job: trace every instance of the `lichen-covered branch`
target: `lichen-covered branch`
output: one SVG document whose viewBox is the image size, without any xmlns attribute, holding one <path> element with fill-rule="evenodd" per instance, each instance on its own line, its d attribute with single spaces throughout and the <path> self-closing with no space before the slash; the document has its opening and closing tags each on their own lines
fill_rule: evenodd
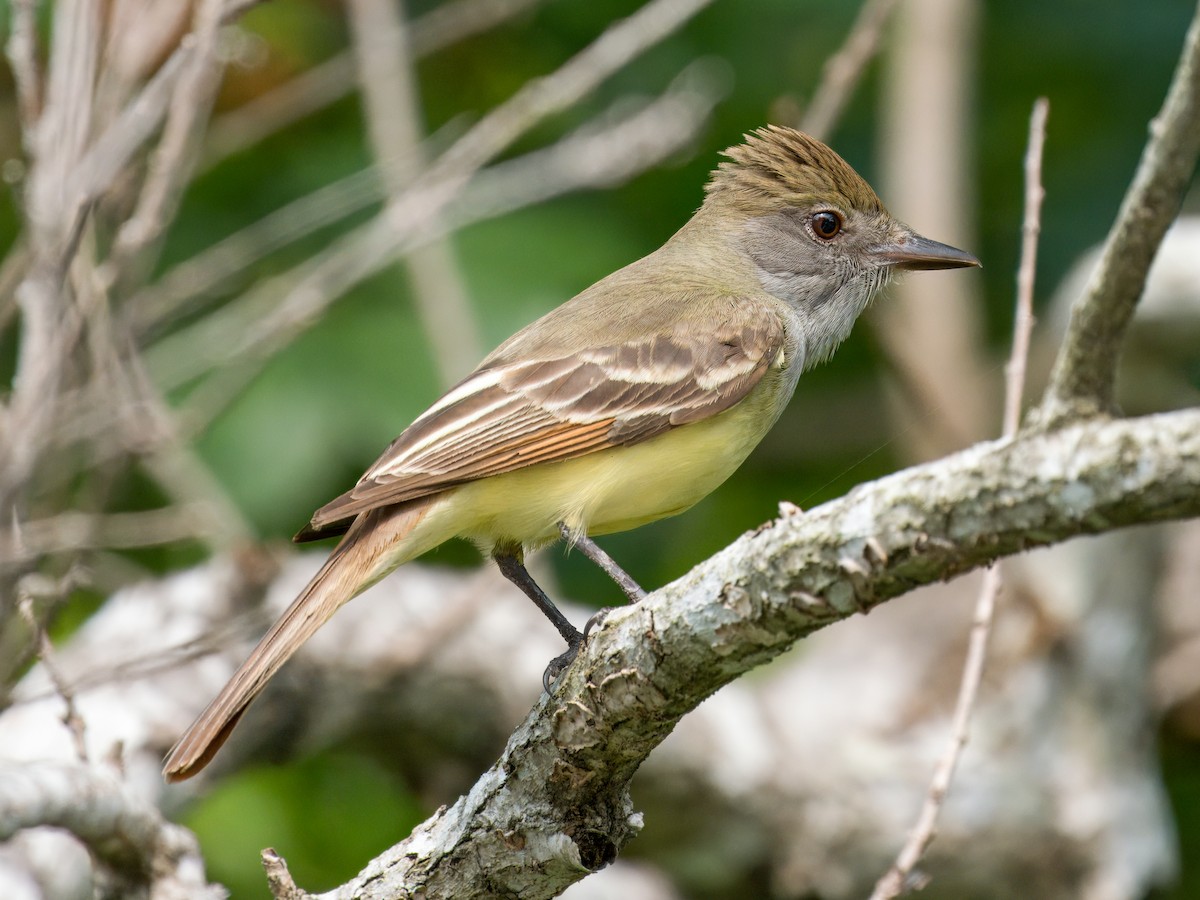
<svg viewBox="0 0 1200 900">
<path fill-rule="evenodd" d="M 0 842 L 10 838 L 23 828 L 50 825 L 67 831 L 88 847 L 94 857 L 105 864 L 115 882 L 114 894 L 129 895 L 137 889 L 146 890 L 149 897 L 193 897 L 198 899 L 223 897 L 222 889 L 209 886 L 203 877 L 203 865 L 194 836 L 189 831 L 165 820 L 156 808 L 139 797 L 115 775 L 94 766 L 50 763 L 0 767 Z"/>
<path fill-rule="evenodd" d="M 1200 515 L 1200 409 L 1124 421 L 1097 420 L 1056 431 L 983 444 L 945 459 L 897 473 L 805 514 L 788 515 L 744 537 L 682 578 L 606 619 L 551 697 L 544 697 L 511 738 L 500 760 L 454 806 L 441 811 L 328 898 L 400 896 L 401 888 L 428 898 L 466 896 L 549 897 L 611 860 L 641 825 L 626 793 L 630 777 L 685 713 L 744 672 L 779 655 L 800 637 L 911 590 L 1031 547 L 1132 524 Z"/>
</svg>

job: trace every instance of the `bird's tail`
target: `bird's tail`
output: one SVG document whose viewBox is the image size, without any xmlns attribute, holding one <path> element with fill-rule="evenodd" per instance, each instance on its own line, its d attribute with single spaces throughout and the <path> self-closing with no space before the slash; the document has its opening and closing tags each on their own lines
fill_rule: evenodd
<svg viewBox="0 0 1200 900">
<path fill-rule="evenodd" d="M 244 712 L 278 670 L 308 638 L 344 604 L 396 566 L 421 553 L 424 547 L 402 547 L 402 542 L 411 535 L 437 498 L 433 496 L 361 514 L 310 582 L 265 635 L 236 673 L 177 743 L 164 761 L 163 775 L 169 783 L 191 778 L 207 765 L 232 732 Z"/>
</svg>

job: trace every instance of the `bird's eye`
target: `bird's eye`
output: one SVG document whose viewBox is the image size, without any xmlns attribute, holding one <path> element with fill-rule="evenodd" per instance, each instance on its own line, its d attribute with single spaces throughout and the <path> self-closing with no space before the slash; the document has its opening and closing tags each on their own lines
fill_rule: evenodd
<svg viewBox="0 0 1200 900">
<path fill-rule="evenodd" d="M 822 211 L 814 214 L 810 220 L 813 231 L 818 237 L 824 240 L 830 240 L 838 235 L 842 229 L 843 223 L 841 216 L 833 211 Z"/>
</svg>

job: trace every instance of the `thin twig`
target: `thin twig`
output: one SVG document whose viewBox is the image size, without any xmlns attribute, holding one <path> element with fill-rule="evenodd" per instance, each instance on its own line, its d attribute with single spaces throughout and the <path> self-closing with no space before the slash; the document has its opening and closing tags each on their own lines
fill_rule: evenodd
<svg viewBox="0 0 1200 900">
<path fill-rule="evenodd" d="M 27 184 L 27 215 L 35 243 L 35 251 L 44 258 L 54 258 L 58 266 L 67 233 L 74 230 L 77 210 L 88 202 L 76 196 L 71 179 L 90 139 L 93 126 L 93 90 L 103 27 L 98 8 L 84 0 L 71 0 L 60 4 L 54 17 L 45 93 L 45 104 L 34 135 L 35 151 Z"/>
<path fill-rule="evenodd" d="M 186 428 L 148 374 L 141 356 L 132 353 L 122 374 L 129 379 L 127 389 L 136 409 L 142 412 L 146 425 L 155 436 L 152 452 L 145 454 L 141 462 L 176 505 L 199 511 L 197 517 L 206 520 L 205 524 L 194 523 L 193 536 L 203 537 L 213 551 L 250 540 L 254 534 L 253 527 L 187 438 Z"/>
<path fill-rule="evenodd" d="M 91 145 L 72 174 L 69 189 L 80 204 L 89 203 L 109 189 L 115 179 L 145 142 L 157 131 L 166 112 L 178 80 L 194 50 L 192 43 L 184 43 L 174 51 L 135 97 L 122 110 Z"/>
<path fill-rule="evenodd" d="M 1012 352 L 1006 370 L 1006 387 L 1002 434 L 1009 437 L 1015 435 L 1019 427 L 1026 367 L 1033 324 L 1033 298 L 1036 273 L 1041 207 L 1045 194 L 1041 177 L 1041 169 L 1049 105 L 1045 97 L 1036 100 L 1031 114 L 1029 145 L 1024 163 L 1025 189 L 1021 255 L 1017 276 L 1017 299 Z"/>
<path fill-rule="evenodd" d="M 178 47 L 180 36 L 187 34 L 194 17 L 193 3 L 148 3 L 144 0 L 110 0 L 105 25 L 105 41 L 102 51 L 103 64 L 98 73 L 95 91 L 98 122 L 110 123 Z"/>
<path fill-rule="evenodd" d="M 110 259 L 110 276 L 118 280 L 129 278 L 129 267 L 135 263 L 144 271 L 151 263 L 154 251 L 175 214 L 184 189 L 194 169 L 202 131 L 213 102 L 224 67 L 217 52 L 218 36 L 226 0 L 201 0 L 197 6 L 191 32 L 183 41 L 192 45 L 192 51 L 183 68 L 171 96 L 161 139 L 150 159 L 148 170 L 135 210 L 119 229 Z"/>
<path fill-rule="evenodd" d="M 1068 327 L 1037 415 L 1040 426 L 1050 427 L 1080 416 L 1108 413 L 1112 409 L 1116 364 L 1126 330 L 1164 234 L 1176 216 L 1200 155 L 1200 9 L 1198 5 L 1162 108 L 1154 120 L 1134 178 L 1106 240 L 1099 265 L 1095 269 L 1083 294 L 1074 302 Z"/>
<path fill-rule="evenodd" d="M 713 0 L 652 0 L 632 15 L 610 26 L 599 38 L 548 76 L 531 81 L 472 127 L 432 165 L 423 178 L 369 223 L 346 236 L 320 255 L 260 287 L 232 306 L 233 317 L 213 317 L 193 328 L 177 334 L 154 350 L 158 365 L 150 366 L 165 389 L 241 358 L 261 360 L 279 350 L 347 289 L 387 265 L 456 198 L 479 169 L 546 117 L 571 105 L 636 56 L 680 27 Z"/>
<path fill-rule="evenodd" d="M 213 527 L 211 510 L 207 504 L 197 502 L 151 510 L 102 514 L 77 511 L 64 511 L 51 517 L 22 523 L 19 532 L 0 531 L 0 568 L 14 566 L 55 554 L 100 548 L 124 549 L 154 546 L 208 536 L 207 531 Z"/>
<path fill-rule="evenodd" d="M 77 164 L 91 128 L 92 90 L 101 26 L 95 5 L 77 0 L 63 3 L 54 22 L 46 88 L 46 103 L 31 141 L 30 173 L 26 188 L 26 222 L 32 264 L 14 294 L 21 313 L 21 332 L 8 407 L 0 406 L 0 522 L 19 521 L 42 449 L 51 441 L 58 410 L 58 400 L 75 337 L 65 323 L 72 314 L 69 292 L 64 289 L 66 269 L 82 229 L 84 211 L 65 183 Z M 11 612 L 11 602 L 0 602 L 0 626 Z M 0 584 L 0 601 L 10 596 Z"/>
<path fill-rule="evenodd" d="M 438 223 L 448 231 L 498 216 L 569 191 L 587 187 L 606 187 L 619 183 L 687 146 L 696 136 L 724 87 L 705 77 L 700 65 L 686 71 L 667 94 L 625 119 L 603 129 L 583 128 L 551 147 L 503 163 L 480 173 Z M 164 339 L 147 359 L 157 385 L 168 391 L 213 369 L 207 381 L 188 395 L 187 426 L 191 434 L 203 428 L 240 390 L 274 352 L 305 327 L 308 319 L 284 316 L 276 298 L 285 291 L 293 293 L 312 270 L 302 269 L 263 286 L 242 301 L 239 308 L 209 318 L 207 326 L 197 326 Z M 311 298 L 321 306 L 304 310 L 307 316 L 317 316 L 340 295 L 355 273 L 330 267 L 324 256 L 316 262 L 331 278 Z M 413 228 L 396 252 L 438 236 L 442 233 Z M 351 233 L 347 239 L 369 241 L 375 232 L 372 222 Z M 345 243 L 330 252 L 352 258 L 354 243 Z M 213 365 L 213 354 L 222 354 L 221 364 Z M 248 330 L 256 333 L 253 341 L 246 340 Z"/>
<path fill-rule="evenodd" d="M 415 55 L 420 56 L 426 55 L 493 28 L 530 10 L 546 0 L 449 0 L 431 9 L 412 23 L 412 48 Z"/>
<path fill-rule="evenodd" d="M 19 234 L 0 263 L 0 332 L 6 330 L 10 325 L 18 310 L 14 295 L 18 286 L 24 278 L 30 263 L 29 243 L 23 236 Z"/>
<path fill-rule="evenodd" d="M 349 7 L 367 127 L 373 153 L 383 175 L 389 202 L 397 199 L 423 169 L 422 125 L 415 79 L 415 58 L 410 48 L 409 28 L 394 0 L 350 0 Z M 444 388 L 448 387 L 465 375 L 483 353 L 480 331 L 448 237 L 408 251 L 405 256 L 414 301 Z M 436 230 L 436 221 L 428 223 Z"/>
<path fill-rule="evenodd" d="M 802 118 L 801 130 L 825 141 L 840 116 L 846 103 L 856 87 L 867 64 L 877 52 L 883 31 L 900 0 L 868 0 L 861 8 L 849 34 L 838 51 L 828 59 L 823 68 L 821 80 Z"/>
<path fill-rule="evenodd" d="M 292 201 L 167 270 L 156 282 L 143 288 L 125 302 L 127 324 L 137 338 L 157 337 L 178 319 L 197 314 L 203 301 L 213 298 L 265 257 L 311 234 L 345 219 L 379 202 L 383 195 L 378 169 L 373 166 L 346 176 Z"/>
<path fill-rule="evenodd" d="M 357 70 L 353 52 L 344 51 L 239 107 L 215 119 L 209 131 L 199 169 L 205 171 L 227 158 L 257 144 L 269 136 L 349 95 L 356 85 Z M 477 33 L 497 26 L 545 0 L 459 0 L 439 5 L 412 23 L 411 50 L 415 57 L 422 58 Z"/>
<path fill-rule="evenodd" d="M 30 149 L 32 136 L 41 111 L 42 88 L 37 56 L 37 0 L 14 0 L 10 5 L 10 34 L 5 48 L 15 84 L 22 135 L 28 153 Z"/>
<path fill-rule="evenodd" d="M 997 561 L 985 574 L 975 609 L 964 668 L 952 721 L 950 742 L 937 765 L 924 803 L 917 821 L 893 865 L 876 884 L 870 900 L 889 900 L 924 882 L 912 873 L 935 836 L 936 824 L 968 736 L 970 723 L 982 678 L 996 603 L 1002 586 L 1001 566 Z M 1032 301 L 1041 205 L 1044 194 L 1041 182 L 1041 164 L 1048 107 L 1046 99 L 1041 97 L 1034 105 L 1031 117 L 1029 142 L 1025 162 L 1026 189 L 1021 263 L 1018 271 L 1016 311 L 1012 352 L 1008 363 L 1003 435 L 1010 438 L 1016 435 L 1032 321 Z"/>
<path fill-rule="evenodd" d="M 74 694 L 58 667 L 53 646 L 43 624 L 38 618 L 33 608 L 33 596 L 23 584 L 19 590 L 18 611 L 32 634 L 37 657 L 44 667 L 49 680 L 58 696 L 63 700 L 65 707 L 62 720 L 70 733 L 78 760 L 86 765 L 89 761 L 86 743 L 86 725 L 76 706 Z M 70 589 L 71 572 L 61 588 L 64 593 Z"/>
<path fill-rule="evenodd" d="M 211 51 L 207 38 L 195 30 L 184 38 L 136 96 L 91 144 L 72 172 L 67 192 L 79 205 L 88 205 L 109 188 L 132 157 L 158 129 L 169 112 L 180 122 L 175 127 L 185 146 L 188 133 L 187 120 L 196 110 L 187 109 L 188 104 L 203 100 L 204 77 L 195 73 L 205 68 L 204 55 Z M 224 24 L 257 4 L 261 0 L 231 0 L 219 12 L 218 24 Z M 173 151 L 159 160 L 170 168 L 179 158 Z M 178 177 L 177 169 L 154 177 Z M 208 28 L 198 12 L 197 28 Z M 188 81 L 194 77 L 195 81 L 181 89 L 180 80 Z"/>
<path fill-rule="evenodd" d="M 224 25 L 236 20 L 254 7 L 263 4 L 267 0 L 225 0 L 224 7 L 221 12 L 220 24 Z"/>
<path fill-rule="evenodd" d="M 198 170 L 204 173 L 228 158 L 255 146 L 271 135 L 347 96 L 353 88 L 355 69 L 353 55 L 347 51 L 332 57 L 230 111 L 215 117 L 206 135 Z"/>
<path fill-rule="evenodd" d="M 534 126 L 549 116 L 571 106 L 636 57 L 680 28 L 714 0 L 651 0 L 630 16 L 613 24 L 593 42 L 570 59 L 551 75 L 526 82 L 510 99 L 490 112 L 451 147 L 431 169 L 441 177 L 466 179 Z"/>
</svg>

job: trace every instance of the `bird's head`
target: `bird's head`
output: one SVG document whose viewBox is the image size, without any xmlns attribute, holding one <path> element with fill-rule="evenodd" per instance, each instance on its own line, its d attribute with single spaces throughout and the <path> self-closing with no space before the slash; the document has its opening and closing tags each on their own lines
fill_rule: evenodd
<svg viewBox="0 0 1200 900">
<path fill-rule="evenodd" d="M 778 126 L 767 126 L 747 135 L 746 142 L 729 149 L 707 186 L 703 212 L 749 259 L 764 289 L 788 303 L 803 322 L 810 364 L 827 355 L 843 339 L 875 293 L 897 271 L 959 268 L 980 265 L 972 254 L 923 237 L 890 215 L 870 185 L 830 147 L 800 131 Z"/>
</svg>

